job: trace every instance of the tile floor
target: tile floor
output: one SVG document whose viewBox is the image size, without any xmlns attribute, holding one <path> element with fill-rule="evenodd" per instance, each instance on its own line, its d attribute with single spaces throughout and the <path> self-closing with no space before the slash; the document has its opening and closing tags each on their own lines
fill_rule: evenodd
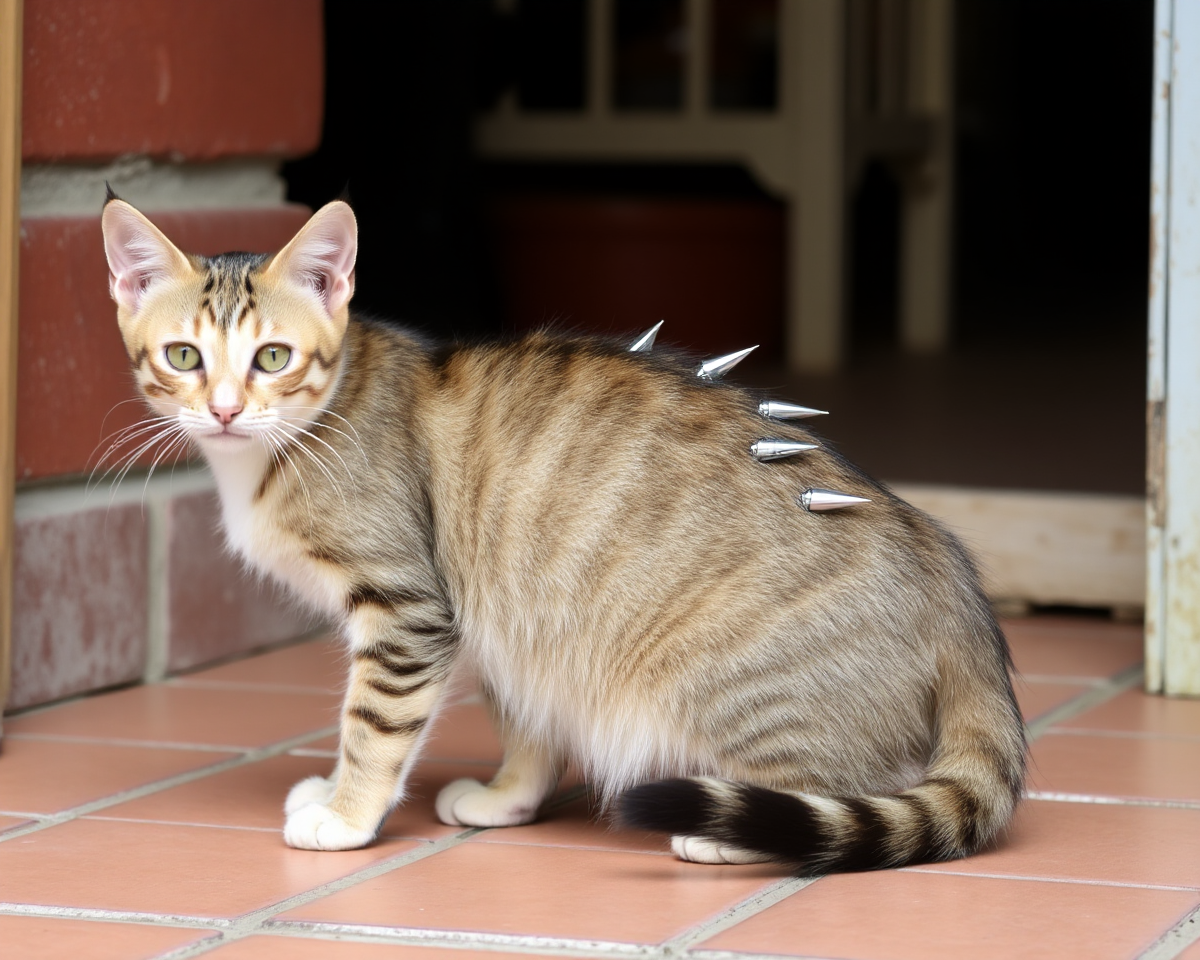
<svg viewBox="0 0 1200 960">
<path fill-rule="evenodd" d="M 7 958 L 290 958 L 451 960 L 473 956 L 682 957 L 710 960 L 760 955 L 881 960 L 912 958 L 1200 958 L 1200 821 L 1200 703 L 1146 698 L 1140 691 L 1141 628 L 1085 618 L 1047 617 L 1007 622 L 1032 742 L 1028 797 L 1006 841 L 990 852 L 958 862 L 806 881 L 768 865 L 713 867 L 680 863 L 667 854 L 663 839 L 592 823 L 579 786 L 567 787 L 542 823 L 504 830 L 462 830 L 437 823 L 431 803 L 441 785 L 466 774 L 487 778 L 500 754 L 481 707 L 468 699 L 447 710 L 415 776 L 414 798 L 387 821 L 380 842 L 365 851 L 322 853 L 289 850 L 280 838 L 282 798 L 295 780 L 330 769 L 342 666 L 337 645 L 320 639 L 149 686 L 85 698 L 8 719 L 0 762 L 0 956 Z"/>
</svg>

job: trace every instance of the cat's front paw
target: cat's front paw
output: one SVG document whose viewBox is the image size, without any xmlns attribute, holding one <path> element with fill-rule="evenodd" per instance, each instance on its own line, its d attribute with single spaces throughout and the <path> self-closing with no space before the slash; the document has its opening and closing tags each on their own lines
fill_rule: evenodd
<svg viewBox="0 0 1200 960">
<path fill-rule="evenodd" d="M 439 792 L 435 805 L 438 817 L 445 824 L 455 826 L 494 827 L 519 825 L 533 821 L 537 814 L 537 807 L 522 803 L 503 791 L 494 790 L 473 779 L 460 779 L 449 784 Z"/>
<path fill-rule="evenodd" d="M 291 789 L 285 801 L 285 814 L 289 817 L 297 811 L 311 803 L 325 804 L 331 799 L 335 788 L 332 778 L 326 778 L 318 776 L 312 776 L 296 783 Z"/>
<path fill-rule="evenodd" d="M 284 830 L 284 841 L 293 848 L 313 850 L 343 850 L 356 849 L 367 845 L 375 839 L 375 831 L 358 829 L 348 824 L 324 803 L 310 802 L 288 814 Z"/>
</svg>

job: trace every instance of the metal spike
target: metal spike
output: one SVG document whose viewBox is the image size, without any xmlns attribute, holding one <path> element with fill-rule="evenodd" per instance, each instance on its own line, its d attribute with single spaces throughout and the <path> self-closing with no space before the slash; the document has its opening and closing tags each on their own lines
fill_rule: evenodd
<svg viewBox="0 0 1200 960">
<path fill-rule="evenodd" d="M 758 411 L 761 416 L 772 419 L 785 420 L 802 419 L 822 415 L 827 415 L 828 411 L 799 405 L 784 401 L 770 400 L 762 400 L 758 407 Z"/>
<path fill-rule="evenodd" d="M 651 352 L 657 334 L 665 321 L 661 320 L 654 325 L 636 339 L 629 348 L 629 352 Z"/>
<path fill-rule="evenodd" d="M 859 497 L 832 490 L 817 488 L 808 488 L 799 495 L 798 502 L 808 512 L 826 512 L 871 502 L 868 498 Z"/>
<path fill-rule="evenodd" d="M 818 448 L 817 443 L 793 441 L 776 438 L 761 438 L 750 445 L 750 454 L 758 461 L 771 461 L 789 457 Z"/>
<path fill-rule="evenodd" d="M 703 379 L 712 380 L 719 379 L 759 346 L 756 345 L 745 349 L 704 361 L 696 371 L 696 376 Z"/>
</svg>

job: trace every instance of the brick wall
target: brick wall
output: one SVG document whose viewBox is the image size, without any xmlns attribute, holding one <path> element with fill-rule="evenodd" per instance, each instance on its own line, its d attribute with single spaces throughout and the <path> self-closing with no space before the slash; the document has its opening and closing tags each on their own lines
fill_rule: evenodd
<svg viewBox="0 0 1200 960">
<path fill-rule="evenodd" d="M 17 708 L 184 668 L 299 635 L 313 625 L 269 587 L 246 577 L 219 542 L 211 480 L 196 466 L 176 471 L 173 480 L 136 470 L 114 495 L 105 485 L 88 495 L 85 481 L 101 439 L 144 415 L 135 397 L 108 290 L 99 219 L 105 181 L 148 214 L 184 249 L 209 254 L 231 249 L 268 250 L 281 246 L 307 218 L 307 208 L 286 203 L 277 164 L 315 149 L 320 135 L 323 81 L 323 35 L 320 0 L 25 0 L 20 299 L 13 687 L 7 707 Z"/>
</svg>

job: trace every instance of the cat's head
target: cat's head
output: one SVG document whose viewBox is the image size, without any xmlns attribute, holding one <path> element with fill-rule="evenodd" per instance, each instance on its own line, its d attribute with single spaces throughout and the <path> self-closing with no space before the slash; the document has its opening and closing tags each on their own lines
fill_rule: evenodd
<svg viewBox="0 0 1200 960">
<path fill-rule="evenodd" d="M 111 197 L 104 207 L 102 221 L 112 297 L 117 303 L 118 324 L 140 389 L 163 423 L 198 441 L 205 452 L 230 451 L 255 443 L 271 448 L 305 429 L 319 414 L 336 385 L 341 347 L 348 321 L 348 305 L 353 292 L 357 234 L 355 217 L 346 203 L 333 202 L 320 209 L 282 250 L 273 255 L 234 253 L 209 258 L 183 253 L 135 207 Z"/>
</svg>

